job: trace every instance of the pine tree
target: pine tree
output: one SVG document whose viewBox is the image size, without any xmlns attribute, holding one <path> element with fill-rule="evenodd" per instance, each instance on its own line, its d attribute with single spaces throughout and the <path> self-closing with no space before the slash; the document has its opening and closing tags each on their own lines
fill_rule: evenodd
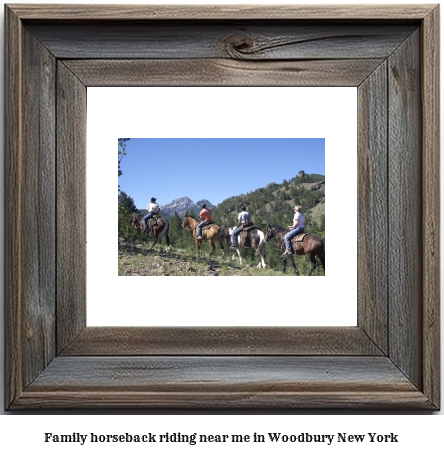
<svg viewBox="0 0 444 456">
<path fill-rule="evenodd" d="M 126 240 L 134 240 L 138 239 L 139 235 L 138 236 L 139 230 L 134 230 L 132 223 L 133 216 L 137 213 L 137 209 L 132 198 L 125 193 L 126 192 L 121 191 L 118 198 L 118 236 Z"/>
<path fill-rule="evenodd" d="M 170 227 L 169 234 L 171 239 L 171 243 L 177 247 L 181 244 L 182 230 L 182 222 L 179 216 L 175 210 L 174 214 L 170 221 Z"/>
<path fill-rule="evenodd" d="M 124 207 L 128 209 L 130 213 L 136 213 L 138 212 L 133 199 L 129 196 L 123 191 L 120 191 L 120 193 L 118 199 L 118 203 L 119 207 Z"/>
</svg>

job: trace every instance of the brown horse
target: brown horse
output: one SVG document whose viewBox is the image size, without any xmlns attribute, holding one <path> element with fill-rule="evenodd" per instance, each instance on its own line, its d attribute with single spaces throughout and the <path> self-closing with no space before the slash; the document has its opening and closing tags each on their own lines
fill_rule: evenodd
<svg viewBox="0 0 444 456">
<path fill-rule="evenodd" d="M 312 264 L 309 274 L 310 276 L 316 267 L 316 255 L 320 260 L 325 273 L 325 239 L 313 234 L 300 234 L 291 240 L 291 246 L 292 254 L 299 255 L 303 255 L 305 254 Z M 285 235 L 289 232 L 279 225 L 270 225 L 268 228 L 266 238 L 266 242 L 270 241 L 274 236 L 277 239 L 283 252 L 286 250 L 284 241 Z M 300 275 L 294 262 L 292 255 L 288 255 L 293 266 L 296 275 Z M 287 256 L 285 256 L 284 261 L 283 272 L 287 271 L 286 270 Z"/>
<path fill-rule="evenodd" d="M 203 228 L 202 235 L 202 239 L 196 239 L 197 233 L 197 225 L 200 223 L 190 216 L 191 215 L 186 214 L 183 220 L 182 226 L 186 228 L 189 226 L 189 229 L 194 231 L 193 236 L 197 244 L 199 254 L 201 254 L 201 246 L 203 241 L 207 239 L 210 243 L 212 248 L 210 255 L 213 255 L 215 248 L 215 241 L 218 241 L 222 252 L 222 256 L 224 257 L 223 234 L 223 230 L 217 225 L 213 224 L 207 229 Z"/>
<path fill-rule="evenodd" d="M 154 241 L 150 248 L 153 248 L 156 243 L 161 240 L 165 236 L 168 249 L 169 247 L 169 238 L 168 234 L 169 230 L 169 222 L 163 218 L 159 217 L 153 220 L 153 218 L 149 219 L 148 224 L 148 230 L 146 231 L 143 224 L 143 216 L 140 220 L 134 215 L 132 222 L 134 229 L 141 229 L 142 234 L 152 232 L 153 232 L 154 236 Z"/>
</svg>

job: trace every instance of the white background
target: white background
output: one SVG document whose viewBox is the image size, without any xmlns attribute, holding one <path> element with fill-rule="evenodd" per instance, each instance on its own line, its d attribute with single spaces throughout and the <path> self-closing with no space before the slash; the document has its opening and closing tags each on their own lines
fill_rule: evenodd
<svg viewBox="0 0 444 456">
<path fill-rule="evenodd" d="M 412 414 L 408 416 L 399 416 L 395 413 L 385 414 L 355 413 L 354 417 L 346 414 L 332 415 L 328 413 L 312 415 L 296 411 L 276 416 L 256 411 L 257 416 L 245 415 L 203 415 L 181 416 L 175 413 L 156 415 L 152 412 L 133 413 L 129 416 L 120 416 L 116 414 L 108 416 L 78 416 L 74 413 L 62 416 L 47 414 L 43 416 L 25 416 L 6 413 L 0 418 L 0 447 L 2 451 L 33 454 L 60 454 L 61 448 L 57 445 L 51 447 L 43 443 L 43 432 L 55 432 L 64 433 L 81 432 L 85 433 L 148 432 L 178 431 L 182 432 L 217 433 L 285 432 L 289 433 L 308 432 L 332 433 L 337 432 L 360 433 L 371 432 L 400 433 L 402 444 L 386 444 L 359 446 L 354 445 L 322 447 L 311 446 L 267 447 L 256 448 L 239 445 L 227 447 L 221 446 L 211 446 L 210 451 L 214 454 L 226 454 L 227 450 L 234 454 L 245 454 L 253 449 L 256 454 L 270 454 L 270 450 L 284 454 L 297 454 L 305 450 L 317 454 L 352 454 L 372 455 L 376 452 L 383 455 L 420 453 L 439 454 L 443 450 L 442 431 L 444 423 L 443 412 L 433 413 L 431 417 L 423 414 Z M 208 454 L 209 448 L 203 446 L 199 448 L 182 446 L 173 446 L 168 452 L 165 447 L 157 448 L 156 454 L 168 454 L 178 450 L 186 454 Z M 132 454 L 149 454 L 150 447 L 132 447 L 117 445 L 106 445 L 107 454 L 119 454 L 130 449 Z M 97 454 L 97 449 L 93 447 L 85 448 L 74 444 L 61 447 L 65 454 Z M 0 399 L 3 404 L 3 350 L 0 350 Z M 391 3 L 430 3 L 428 2 L 400 0 Z M 314 1 L 310 4 L 330 4 L 335 2 L 325 0 Z M 269 2 L 244 0 L 240 3 L 260 4 Z M 4 341 L 3 324 L 0 324 L 0 344 Z M 239 3 L 219 0 L 220 4 Z M 340 0 L 341 4 L 359 2 Z M 0 131 L 3 139 L 3 123 L 0 123 Z M 214 3 L 209 1 L 200 2 L 196 0 L 190 3 Z M 379 1 L 367 0 L 366 3 L 382 3 Z M 0 248 L 3 253 L 3 239 L 0 239 Z M 281 4 L 296 3 L 280 0 Z M 93 3 L 112 3 L 96 0 Z M 152 0 L 151 3 L 167 3 Z M 1 75 L 3 87 L 3 69 Z M 1 218 L 5 217 L 2 209 Z M 4 312 L 0 312 L 1 320 Z M 0 279 L 4 277 L 3 270 Z M 1 159 L 0 166 L 4 166 Z M 440 327 L 444 327 L 443 320 Z"/>
<path fill-rule="evenodd" d="M 356 326 L 357 322 L 357 152 L 357 89 L 353 87 L 329 88 L 259 87 L 198 87 L 96 88 L 88 88 L 87 215 L 87 326 Z M 116 161 L 113 153 L 117 137 L 190 138 L 243 138 L 246 132 L 253 138 L 325 138 L 325 147 L 327 190 L 326 219 L 327 247 L 330 264 L 325 277 L 294 277 L 290 264 L 288 277 L 139 277 L 117 276 L 117 262 Z M 347 216 L 346 235 L 351 250 L 344 256 L 340 239 L 346 233 L 337 204 L 346 200 Z M 168 163 L 165 159 L 164 167 L 156 170 L 157 185 L 168 185 Z M 103 214 L 116 214 L 108 218 L 106 231 L 97 221 L 97 206 Z M 284 157 L 283 166 L 294 167 L 293 176 L 300 170 L 292 157 Z M 229 122 L 237 112 L 242 112 L 242 122 Z M 125 110 L 116 109 L 116 100 L 125 100 Z M 332 289 L 341 297 L 337 302 L 332 301 Z M 151 177 L 147 172 L 147 182 L 139 185 L 149 186 Z M 147 299 L 134 299 L 134 292 L 140 297 L 147 295 Z M 154 290 L 152 297 L 148 298 L 148 290 Z"/>
</svg>

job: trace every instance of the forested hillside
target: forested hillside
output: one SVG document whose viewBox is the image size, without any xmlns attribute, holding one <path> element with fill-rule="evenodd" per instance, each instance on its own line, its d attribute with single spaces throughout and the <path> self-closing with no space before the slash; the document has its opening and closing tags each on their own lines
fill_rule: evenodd
<svg viewBox="0 0 444 456">
<path fill-rule="evenodd" d="M 281 184 L 270 183 L 264 187 L 253 190 L 248 193 L 228 198 L 218 205 L 212 208 L 214 222 L 222 227 L 236 225 L 241 206 L 246 205 L 248 210 L 253 216 L 254 224 L 266 234 L 268 225 L 277 224 L 286 227 L 292 224 L 294 212 L 293 208 L 296 204 L 301 205 L 305 219 L 305 231 L 325 237 L 325 176 L 316 174 L 305 174 L 302 170 L 298 175 L 288 181 L 284 180 Z M 183 216 L 179 216 L 176 211 L 170 219 L 170 243 L 173 248 L 193 252 L 197 250 L 191 231 L 185 230 L 182 226 Z M 143 240 L 139 232 L 128 228 L 128 211 L 123 211 L 119 206 L 119 237 L 126 241 L 130 240 L 139 242 Z M 282 268 L 282 254 L 275 239 L 266 244 L 265 253 L 265 260 L 268 267 L 278 270 Z M 254 265 L 258 262 L 253 249 L 242 249 L 242 255 L 248 264 Z M 302 274 L 309 269 L 309 261 L 304 257 L 298 257 L 297 265 Z M 203 242 L 203 252 L 208 254 L 210 250 L 209 242 Z M 324 271 L 319 267 L 314 275 L 324 275 Z M 225 248 L 227 255 L 232 255 L 227 242 Z M 220 248 L 217 244 L 215 255 L 220 256 Z M 120 213 L 126 213 L 126 220 L 120 219 Z M 198 213 L 190 212 L 197 219 Z"/>
<path fill-rule="evenodd" d="M 220 204 L 213 208 L 213 219 L 217 220 L 226 225 L 237 225 L 237 217 L 240 211 L 240 205 L 246 204 L 248 212 L 252 214 L 255 225 L 262 229 L 266 229 L 269 224 L 278 224 L 282 226 L 289 226 L 292 222 L 294 213 L 293 209 L 296 204 L 301 205 L 304 214 L 306 230 L 324 236 L 325 224 L 325 176 L 316 174 L 307 174 L 303 173 L 288 181 L 284 180 L 282 184 L 270 183 L 265 187 L 257 189 L 248 193 L 226 199 Z"/>
</svg>

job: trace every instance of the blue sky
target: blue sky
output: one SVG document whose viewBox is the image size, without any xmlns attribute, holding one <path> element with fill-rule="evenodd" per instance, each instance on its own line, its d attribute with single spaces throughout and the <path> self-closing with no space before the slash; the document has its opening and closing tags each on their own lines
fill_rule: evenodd
<svg viewBox="0 0 444 456">
<path fill-rule="evenodd" d="M 207 139 L 203 138 L 193 139 L 132 138 L 126 145 L 126 154 L 121 163 L 122 174 L 119 178 L 120 189 L 133 198 L 138 209 L 145 209 L 151 197 L 156 197 L 159 205 L 166 204 L 177 198 L 187 196 L 195 202 L 205 198 L 216 205 L 227 198 L 252 191 L 273 182 L 280 184 L 285 179 L 289 180 L 303 170 L 309 174 L 316 173 L 325 175 L 325 140 L 321 138 L 275 138 Z"/>
</svg>

